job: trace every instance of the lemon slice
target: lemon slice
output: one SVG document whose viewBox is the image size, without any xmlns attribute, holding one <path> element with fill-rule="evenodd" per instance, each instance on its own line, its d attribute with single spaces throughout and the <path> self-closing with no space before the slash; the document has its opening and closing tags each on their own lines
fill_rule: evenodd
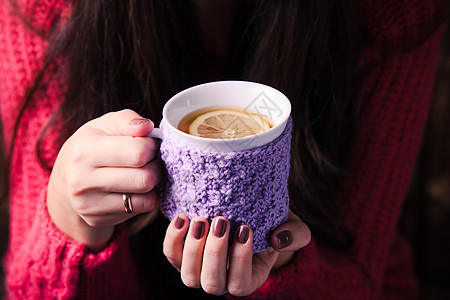
<svg viewBox="0 0 450 300">
<path fill-rule="evenodd" d="M 189 127 L 189 134 L 196 136 L 207 138 L 222 139 L 229 139 L 243 137 L 256 134 L 270 129 L 270 125 L 260 116 L 256 114 L 248 114 L 231 110 L 217 110 L 205 113 L 199 116 L 193 121 Z"/>
</svg>

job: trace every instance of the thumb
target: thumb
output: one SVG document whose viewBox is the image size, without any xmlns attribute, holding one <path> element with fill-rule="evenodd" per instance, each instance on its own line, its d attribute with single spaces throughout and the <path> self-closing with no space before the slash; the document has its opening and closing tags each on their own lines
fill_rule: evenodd
<svg viewBox="0 0 450 300">
<path fill-rule="evenodd" d="M 284 224 L 275 229 L 271 236 L 271 244 L 274 249 L 281 252 L 296 251 L 308 245 L 311 239 L 311 233 L 307 225 L 297 216 L 291 211 L 289 211 L 288 221 Z"/>
<path fill-rule="evenodd" d="M 142 137 L 148 135 L 154 128 L 154 124 L 151 120 L 144 118 L 134 111 L 129 109 L 125 109 L 120 111 L 108 113 L 98 118 L 93 120 L 88 123 L 90 127 L 100 130 L 108 135 L 115 136 L 129 136 Z"/>
</svg>

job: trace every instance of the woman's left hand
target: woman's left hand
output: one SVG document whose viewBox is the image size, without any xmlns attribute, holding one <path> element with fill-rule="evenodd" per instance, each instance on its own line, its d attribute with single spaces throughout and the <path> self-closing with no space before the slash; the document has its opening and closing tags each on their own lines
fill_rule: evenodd
<svg viewBox="0 0 450 300">
<path fill-rule="evenodd" d="M 191 223 L 186 215 L 181 214 L 174 218 L 168 228 L 164 242 L 164 254 L 172 265 L 180 271 L 182 280 L 186 286 L 194 288 L 203 288 L 208 294 L 221 295 L 228 293 L 235 296 L 243 296 L 251 294 L 265 282 L 271 270 L 280 268 L 292 258 L 295 251 L 301 249 L 309 243 L 311 238 L 310 230 L 297 216 L 290 212 L 287 222 L 276 229 L 271 236 L 271 242 L 272 248 L 259 253 L 253 254 L 253 232 L 248 226 L 242 225 L 238 228 L 231 244 L 230 253 L 228 257 L 228 244 L 230 229 L 230 225 L 227 219 L 223 217 L 214 218 L 210 226 L 207 220 L 201 217 L 194 218 Z"/>
</svg>

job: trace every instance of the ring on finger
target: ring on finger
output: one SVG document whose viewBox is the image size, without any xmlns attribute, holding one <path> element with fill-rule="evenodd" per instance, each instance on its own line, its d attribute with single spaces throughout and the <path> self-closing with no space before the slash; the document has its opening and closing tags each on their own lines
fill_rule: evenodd
<svg viewBox="0 0 450 300">
<path fill-rule="evenodd" d="M 131 199 L 131 195 L 129 194 L 124 193 L 122 196 L 124 203 L 125 212 L 128 213 L 132 213 L 133 211 L 133 209 Z"/>
</svg>

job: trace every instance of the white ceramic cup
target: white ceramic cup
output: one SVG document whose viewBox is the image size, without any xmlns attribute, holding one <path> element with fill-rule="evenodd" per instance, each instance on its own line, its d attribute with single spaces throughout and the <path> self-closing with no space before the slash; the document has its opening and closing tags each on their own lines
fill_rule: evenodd
<svg viewBox="0 0 450 300">
<path fill-rule="evenodd" d="M 149 136 L 155 138 L 164 139 L 163 132 L 167 130 L 180 142 L 190 147 L 213 152 L 222 152 L 243 151 L 253 149 L 269 143 L 277 138 L 284 130 L 291 111 L 291 104 L 287 97 L 279 91 L 269 86 L 258 83 L 246 81 L 217 81 L 194 86 L 182 91 L 172 97 L 165 105 L 163 109 L 163 118 L 160 124 L 160 128 L 155 128 Z M 216 139 L 199 137 L 188 134 L 178 129 L 179 122 L 186 116 L 191 113 L 200 109 L 208 108 L 209 107 L 239 107 L 245 112 L 256 112 L 272 120 L 274 126 L 268 130 L 254 135 L 231 139 Z M 160 129 L 164 127 L 164 131 Z"/>
</svg>

